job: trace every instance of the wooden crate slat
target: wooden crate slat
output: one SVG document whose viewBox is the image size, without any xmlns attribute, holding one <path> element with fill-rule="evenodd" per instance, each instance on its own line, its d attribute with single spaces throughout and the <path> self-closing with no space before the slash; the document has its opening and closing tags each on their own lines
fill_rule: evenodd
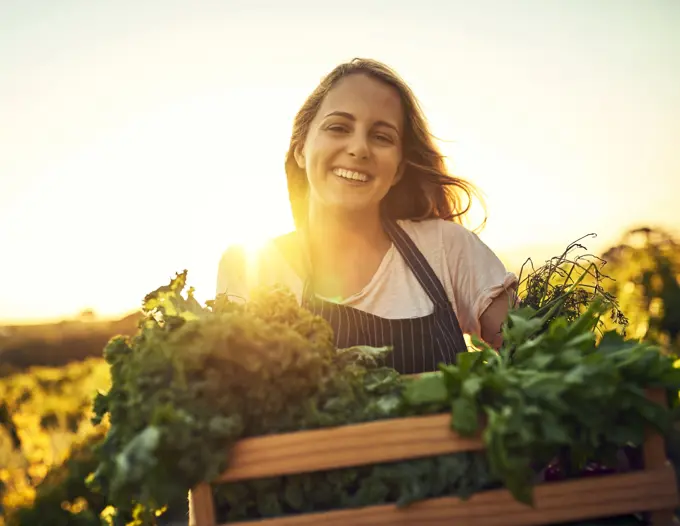
<svg viewBox="0 0 680 526">
<path fill-rule="evenodd" d="M 214 481 L 215 483 L 316 471 L 416 458 L 420 457 L 483 449 L 484 445 L 480 437 L 470 438 L 461 437 L 450 429 L 451 414 L 446 414 L 392 419 L 374 422 L 243 439 L 235 444 L 230 454 L 230 463 L 228 469 Z"/>
<path fill-rule="evenodd" d="M 191 492 L 189 496 L 189 508 L 190 522 L 191 526 L 215 526 L 216 522 L 215 507 L 211 484 L 203 483 L 195 487 Z"/>
<path fill-rule="evenodd" d="M 384 505 L 319 513 L 312 513 L 292 517 L 268 519 L 238 523 L 226 523 L 220 526 L 235 526 L 255 523 L 270 526 L 308 526 L 322 524 L 333 526 L 398 526 L 458 524 L 469 526 L 530 526 L 664 509 L 672 509 L 679 505 L 674 470 L 669 466 L 659 469 L 539 485 L 535 490 L 536 508 L 531 508 L 517 502 L 507 490 L 493 490 L 477 494 L 466 501 L 451 496 L 418 502 L 406 508 L 398 509 L 393 505 Z"/>
<path fill-rule="evenodd" d="M 531 508 L 518 503 L 506 490 L 495 490 L 477 494 L 467 501 L 449 497 L 421 501 L 403 509 L 388 505 L 334 511 L 224 525 L 264 523 L 270 526 L 312 525 L 322 522 L 335 526 L 404 525 L 421 524 L 433 526 L 460 524 L 480 526 L 536 525 L 650 511 L 654 526 L 666 526 L 679 502 L 674 469 L 666 460 L 663 439 L 649 429 L 644 445 L 645 471 L 605 476 L 537 486 L 535 492 L 537 507 Z M 450 414 L 428 415 L 251 438 L 239 441 L 232 450 L 228 470 L 210 484 L 403 460 L 443 454 L 485 449 L 480 436 L 464 439 L 450 429 Z M 208 502 L 209 484 L 199 486 L 197 495 L 191 495 L 190 524 L 197 526 L 215 526 L 214 502 Z M 649 397 L 664 404 L 660 394 L 652 391 Z"/>
<path fill-rule="evenodd" d="M 665 438 L 653 429 L 649 427 L 645 431 L 645 439 L 643 447 L 643 453 L 645 469 L 655 469 L 660 468 L 668 464 L 665 446 Z M 674 510 L 669 508 L 664 510 L 656 510 L 649 515 L 653 525 L 662 525 L 673 524 Z M 667 406 L 666 392 L 663 390 L 648 390 L 647 397 L 653 402 L 663 406 Z"/>
</svg>

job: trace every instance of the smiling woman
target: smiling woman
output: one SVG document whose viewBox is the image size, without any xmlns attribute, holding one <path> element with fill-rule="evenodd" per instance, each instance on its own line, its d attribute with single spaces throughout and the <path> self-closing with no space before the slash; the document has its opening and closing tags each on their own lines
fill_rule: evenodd
<svg viewBox="0 0 680 526">
<path fill-rule="evenodd" d="M 295 147 L 293 152 L 298 168 L 308 174 L 308 183 L 313 198 L 308 200 L 309 220 L 314 222 L 329 211 L 354 211 L 359 215 L 371 214 L 377 217 L 380 204 L 391 188 L 397 184 L 403 175 L 400 139 L 404 125 L 399 95 L 389 86 L 369 76 L 362 74 L 345 77 L 325 97 L 308 131 L 303 145 Z M 300 215 L 298 223 L 304 224 L 305 215 Z M 366 162 L 369 156 L 373 157 L 370 163 Z"/>
<path fill-rule="evenodd" d="M 356 345 L 393 346 L 389 365 L 406 374 L 434 370 L 439 362 L 452 363 L 458 353 L 467 351 L 463 333 L 477 334 L 493 345 L 499 345 L 499 330 L 509 308 L 509 290 L 516 286 L 517 279 L 479 238 L 460 224 L 469 207 L 461 204 L 476 194 L 474 186 L 449 174 L 413 93 L 394 71 L 375 60 L 356 59 L 335 68 L 307 99 L 296 116 L 285 166 L 295 231 L 266 244 L 251 265 L 236 249 L 227 250 L 220 261 L 216 292 L 248 297 L 254 285 L 281 283 L 293 291 L 302 305 L 325 318 L 333 327 L 338 348 Z"/>
</svg>

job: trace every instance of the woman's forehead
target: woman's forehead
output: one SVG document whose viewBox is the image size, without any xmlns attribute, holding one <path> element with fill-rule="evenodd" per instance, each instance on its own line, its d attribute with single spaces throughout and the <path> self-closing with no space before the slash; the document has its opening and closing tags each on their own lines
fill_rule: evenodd
<svg viewBox="0 0 680 526">
<path fill-rule="evenodd" d="M 393 87 L 372 77 L 361 74 L 352 74 L 342 79 L 328 92 L 319 109 L 319 115 L 322 119 L 328 114 L 334 112 L 342 112 L 352 114 L 356 120 L 380 120 L 389 122 L 401 129 L 403 121 L 403 112 L 401 98 L 399 92 Z"/>
</svg>

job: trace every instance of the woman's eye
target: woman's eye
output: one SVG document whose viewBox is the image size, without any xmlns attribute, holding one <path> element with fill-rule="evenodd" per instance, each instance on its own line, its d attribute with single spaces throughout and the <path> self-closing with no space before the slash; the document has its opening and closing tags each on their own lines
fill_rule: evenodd
<svg viewBox="0 0 680 526">
<path fill-rule="evenodd" d="M 325 127 L 326 131 L 343 134 L 351 132 L 348 126 L 341 124 L 332 124 Z M 389 135 L 382 133 L 377 133 L 372 136 L 379 141 L 388 144 L 394 144 L 395 140 Z"/>
</svg>

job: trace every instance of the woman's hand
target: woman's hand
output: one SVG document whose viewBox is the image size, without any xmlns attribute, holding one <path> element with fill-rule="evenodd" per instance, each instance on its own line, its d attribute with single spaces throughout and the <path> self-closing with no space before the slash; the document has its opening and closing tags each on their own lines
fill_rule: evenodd
<svg viewBox="0 0 680 526">
<path fill-rule="evenodd" d="M 501 331 L 502 325 L 506 319 L 509 309 L 509 297 L 507 292 L 503 290 L 503 293 L 496 297 L 483 313 L 480 319 L 481 331 L 481 338 L 491 346 L 498 350 L 502 344 L 502 335 Z"/>
</svg>

